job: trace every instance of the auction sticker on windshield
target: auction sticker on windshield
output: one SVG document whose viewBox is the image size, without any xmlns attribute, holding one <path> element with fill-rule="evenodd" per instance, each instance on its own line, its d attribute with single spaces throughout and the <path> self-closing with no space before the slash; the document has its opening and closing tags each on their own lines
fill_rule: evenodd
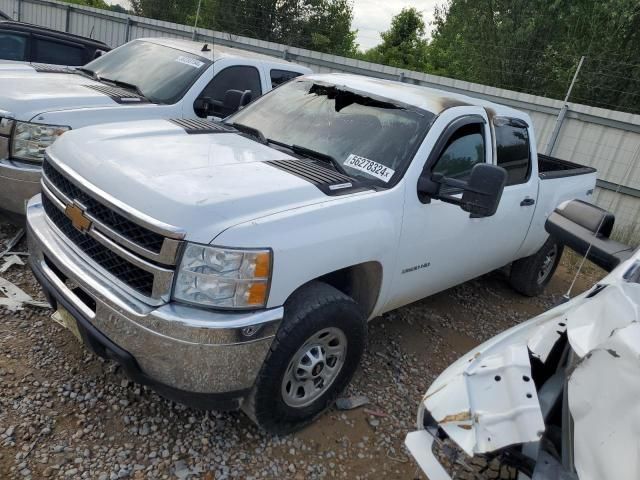
<svg viewBox="0 0 640 480">
<path fill-rule="evenodd" d="M 175 61 L 176 61 L 190 66 L 196 68 L 201 68 L 204 64 L 204 62 L 188 57 L 184 56 L 180 56 L 175 59 Z"/>
<path fill-rule="evenodd" d="M 344 164 L 344 165 L 363 172 L 367 174 L 375 177 L 387 183 L 391 178 L 395 172 L 394 170 L 382 164 L 376 162 L 367 158 L 352 154 L 350 154 Z"/>
</svg>

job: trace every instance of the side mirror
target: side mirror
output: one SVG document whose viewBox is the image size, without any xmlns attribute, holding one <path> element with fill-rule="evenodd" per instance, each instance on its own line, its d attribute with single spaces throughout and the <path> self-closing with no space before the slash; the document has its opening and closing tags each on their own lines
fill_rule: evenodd
<svg viewBox="0 0 640 480">
<path fill-rule="evenodd" d="M 210 115 L 213 108 L 213 100 L 209 97 L 200 97 L 195 100 L 193 105 L 194 111 L 198 116 L 202 118 L 206 118 Z"/>
<path fill-rule="evenodd" d="M 579 254 L 585 256 L 591 261 L 605 270 L 609 272 L 632 255 L 634 248 L 614 240 L 610 238 L 616 218 L 612 213 L 581 200 L 572 200 L 563 203 L 552 212 L 546 221 L 545 228 L 548 233 Z"/>
<path fill-rule="evenodd" d="M 486 217 L 494 215 L 497 210 L 507 179 L 507 172 L 501 167 L 480 163 L 473 167 L 469 178 L 467 182 L 437 174 L 423 173 L 418 182 L 418 192 L 429 197 L 460 206 L 463 210 L 470 213 L 472 217 Z M 461 198 L 442 192 L 442 186 L 450 187 L 462 190 Z"/>
<path fill-rule="evenodd" d="M 487 164 L 476 164 L 472 169 L 470 177 L 463 192 L 461 208 L 474 216 L 481 217 L 486 217 L 494 215 L 497 210 L 507 179 L 507 173 L 504 168 Z"/>
</svg>

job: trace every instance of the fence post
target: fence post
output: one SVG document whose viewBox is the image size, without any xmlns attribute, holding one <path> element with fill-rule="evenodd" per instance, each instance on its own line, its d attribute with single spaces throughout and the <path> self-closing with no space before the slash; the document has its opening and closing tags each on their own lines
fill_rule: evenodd
<svg viewBox="0 0 640 480">
<path fill-rule="evenodd" d="M 130 41 L 130 37 L 132 21 L 130 17 L 127 17 L 126 29 L 125 38 L 125 43 Z"/>
<path fill-rule="evenodd" d="M 71 6 L 67 4 L 66 8 L 65 27 L 65 32 L 67 32 L 67 34 L 70 30 L 70 24 Z"/>
<path fill-rule="evenodd" d="M 549 141 L 547 145 L 546 152 L 547 155 L 551 156 L 557 140 L 568 109 L 568 101 L 573 88 L 581 68 L 586 57 L 582 55 L 575 72 L 571 83 L 569 87 L 563 103 L 564 103 L 557 118 Z"/>
<path fill-rule="evenodd" d="M 202 0 L 199 0 L 198 2 L 196 16 L 194 25 L 193 29 L 192 38 L 193 41 L 196 41 L 197 37 L 197 27 L 200 14 L 200 12 Z"/>
</svg>

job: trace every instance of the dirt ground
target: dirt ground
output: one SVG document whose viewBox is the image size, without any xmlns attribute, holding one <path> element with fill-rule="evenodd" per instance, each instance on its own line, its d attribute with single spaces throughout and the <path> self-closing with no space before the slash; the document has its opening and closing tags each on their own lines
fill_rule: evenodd
<svg viewBox="0 0 640 480">
<path fill-rule="evenodd" d="M 241 413 L 204 412 L 185 408 L 127 380 L 115 365 L 88 353 L 69 332 L 51 321 L 49 309 L 29 307 L 15 313 L 0 307 L 0 478 L 95 478 L 101 480 L 123 478 L 293 478 L 405 479 L 422 478 L 403 446 L 405 434 L 414 428 L 418 401 L 436 376 L 451 362 L 486 339 L 555 305 L 570 284 L 577 258 L 566 254 L 546 293 L 538 298 L 525 298 L 510 289 L 502 272 L 491 273 L 371 321 L 368 349 L 362 365 L 345 395 L 367 395 L 370 404 L 347 412 L 332 410 L 303 431 L 286 437 L 272 437 L 256 429 Z M 15 265 L 1 275 L 36 297 L 38 287 L 27 266 Z M 589 288 L 603 273 L 590 266 L 578 279 L 574 294 Z M 0 250 L 16 229 L 6 224 L 0 224 Z M 14 250 L 25 251 L 24 240 Z"/>
</svg>

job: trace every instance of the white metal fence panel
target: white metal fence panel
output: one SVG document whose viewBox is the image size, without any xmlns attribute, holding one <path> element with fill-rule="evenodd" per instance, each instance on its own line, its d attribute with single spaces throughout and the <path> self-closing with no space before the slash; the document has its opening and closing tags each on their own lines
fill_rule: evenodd
<svg viewBox="0 0 640 480">
<path fill-rule="evenodd" d="M 602 207 L 612 209 L 617 215 L 617 224 L 628 230 L 634 229 L 640 221 L 640 115 L 631 114 L 570 103 L 553 153 L 558 157 L 597 168 L 599 180 L 595 198 Z M 337 72 L 354 73 L 401 81 L 473 96 L 504 104 L 526 111 L 531 115 L 538 137 L 538 151 L 546 152 L 559 113 L 563 105 L 562 101 L 473 83 L 385 66 L 362 61 L 199 28 L 196 33 L 197 40 L 214 42 L 285 58 L 312 68 L 315 72 Z M 95 38 L 115 47 L 135 38 L 152 37 L 192 38 L 193 27 L 69 4 L 53 0 L 0 0 L 0 10 L 19 20 Z"/>
</svg>

